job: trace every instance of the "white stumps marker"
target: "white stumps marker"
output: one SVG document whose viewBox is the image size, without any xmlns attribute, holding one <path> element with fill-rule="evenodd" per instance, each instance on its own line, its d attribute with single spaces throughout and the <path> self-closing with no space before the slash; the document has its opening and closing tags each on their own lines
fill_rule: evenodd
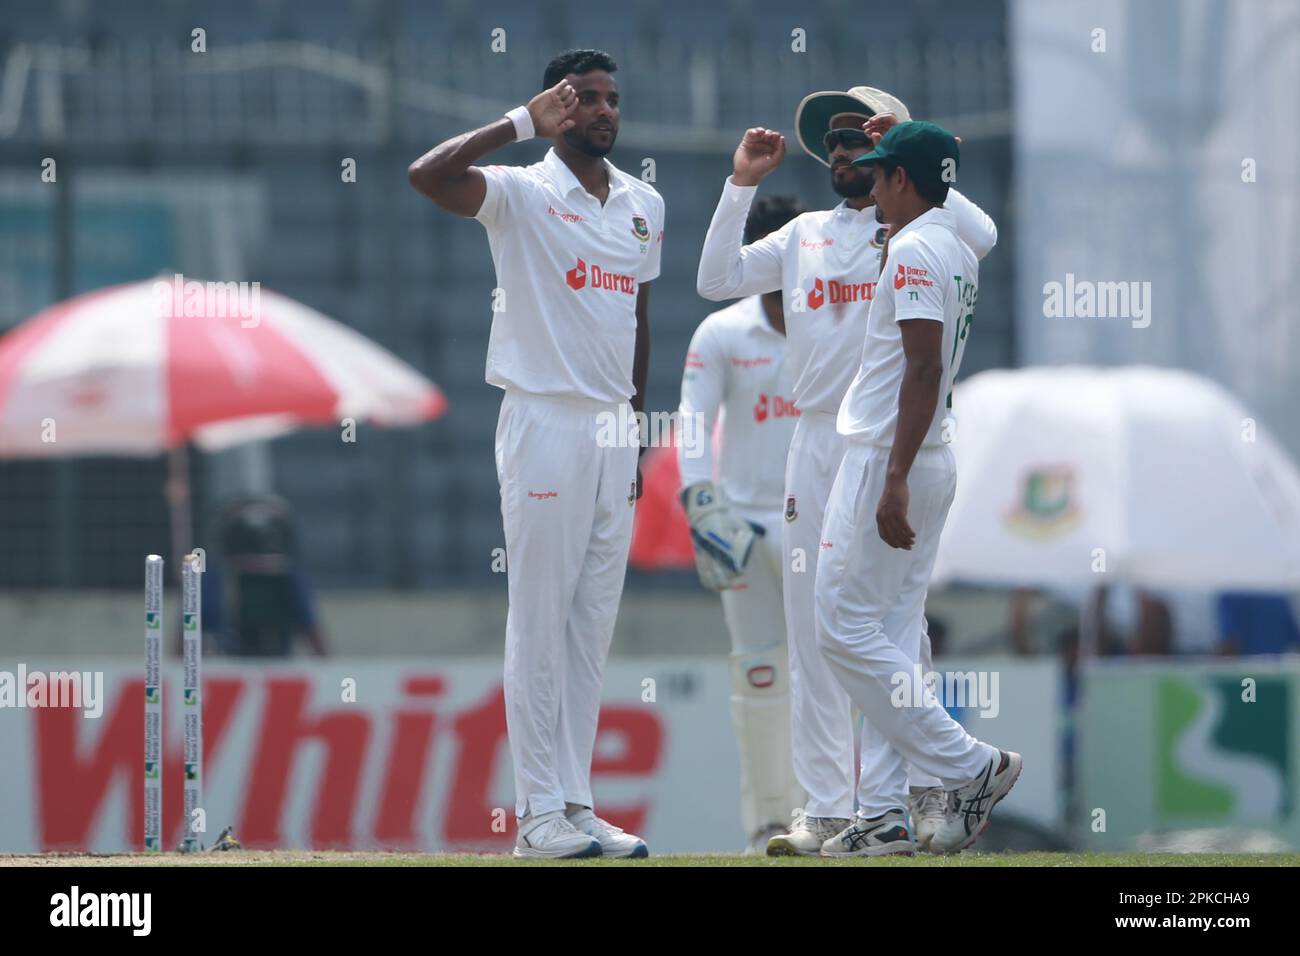
<svg viewBox="0 0 1300 956">
<path fill-rule="evenodd" d="M 184 837 L 181 849 L 186 852 L 199 851 L 201 834 L 194 829 L 198 815 L 194 812 L 202 807 L 202 770 L 203 748 L 202 709 L 202 659 L 201 563 L 196 555 L 187 555 L 183 561 L 182 584 L 182 602 L 184 682 L 183 688 L 184 752 Z"/>
<path fill-rule="evenodd" d="M 164 561 L 159 555 L 148 555 L 145 560 L 144 673 L 144 849 L 155 853 L 162 849 L 162 762 L 163 758 L 162 689 L 163 579 Z"/>
</svg>

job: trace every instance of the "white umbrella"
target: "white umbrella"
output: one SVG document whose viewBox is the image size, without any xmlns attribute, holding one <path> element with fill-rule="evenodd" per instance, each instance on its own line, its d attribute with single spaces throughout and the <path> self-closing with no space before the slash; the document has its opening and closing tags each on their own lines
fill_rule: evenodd
<svg viewBox="0 0 1300 956">
<path fill-rule="evenodd" d="M 1137 366 L 1120 368 L 1046 367 L 980 373 L 957 387 L 954 397 L 957 492 L 941 541 L 935 579 L 1015 586 L 1097 586 L 1117 579 L 1152 588 L 1290 590 L 1300 586 L 1300 474 L 1285 452 L 1230 394 L 1209 380 L 1185 372 Z"/>
<path fill-rule="evenodd" d="M 206 451 L 266 438 L 311 425 L 340 426 L 345 418 L 387 426 L 416 424 L 439 416 L 447 406 L 440 389 L 410 366 L 355 331 L 291 299 L 256 287 L 178 281 L 178 277 L 102 289 L 53 305 L 0 338 L 0 457 L 46 457 L 100 454 L 146 456 L 171 451 L 169 491 L 177 556 L 187 550 L 183 539 L 189 522 L 184 447 L 191 440 Z"/>
</svg>

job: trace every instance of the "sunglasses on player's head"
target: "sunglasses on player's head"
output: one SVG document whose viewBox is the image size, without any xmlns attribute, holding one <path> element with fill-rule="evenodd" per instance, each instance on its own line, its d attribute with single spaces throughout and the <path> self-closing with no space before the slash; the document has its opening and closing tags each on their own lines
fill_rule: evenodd
<svg viewBox="0 0 1300 956">
<path fill-rule="evenodd" d="M 837 146 L 842 146 L 847 150 L 873 146 L 872 141 L 862 129 L 849 127 L 829 130 L 824 137 L 824 144 L 828 153 L 833 152 Z"/>
</svg>

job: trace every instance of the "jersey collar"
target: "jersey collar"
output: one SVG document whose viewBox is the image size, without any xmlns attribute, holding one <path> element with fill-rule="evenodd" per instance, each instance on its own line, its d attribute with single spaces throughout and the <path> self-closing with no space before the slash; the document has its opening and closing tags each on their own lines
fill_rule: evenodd
<svg viewBox="0 0 1300 956">
<path fill-rule="evenodd" d="M 546 175 L 566 198 L 575 189 L 586 195 L 590 195 L 568 166 L 558 156 L 555 150 L 552 146 L 547 152 L 542 162 Z M 607 158 L 603 160 L 608 173 L 610 185 L 610 193 L 606 201 L 607 206 L 616 196 L 628 188 L 621 173 Z"/>
<path fill-rule="evenodd" d="M 865 206 L 862 210 L 856 210 L 847 206 L 847 200 L 841 200 L 841 202 L 834 207 L 833 213 L 838 216 L 852 218 L 856 221 L 859 221 L 857 217 L 868 216 L 872 222 L 876 222 L 875 216 L 876 208 L 874 205 Z"/>
<path fill-rule="evenodd" d="M 752 335 L 768 335 L 782 337 L 780 333 L 769 323 L 762 306 L 762 294 L 757 294 L 752 297 L 748 311 L 748 323 L 747 334 Z"/>
<path fill-rule="evenodd" d="M 943 207 L 934 207 L 915 219 L 889 238 L 891 243 L 924 224 L 933 224 L 942 226 L 956 233 L 956 225 L 955 218 L 952 212 Z"/>
</svg>

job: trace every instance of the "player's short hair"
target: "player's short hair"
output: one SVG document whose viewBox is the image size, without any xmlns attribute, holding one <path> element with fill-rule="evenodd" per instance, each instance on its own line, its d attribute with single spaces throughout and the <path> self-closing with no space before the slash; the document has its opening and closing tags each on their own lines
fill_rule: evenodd
<svg viewBox="0 0 1300 956">
<path fill-rule="evenodd" d="M 550 89 L 570 74 L 581 75 L 594 70 L 602 70 L 609 73 L 617 72 L 617 64 L 606 52 L 592 49 L 582 49 L 563 52 L 550 61 L 545 70 L 542 89 Z"/>
<path fill-rule="evenodd" d="M 744 244 L 750 244 L 777 230 L 806 210 L 797 199 L 791 196 L 778 195 L 759 199 L 752 207 L 746 222 L 744 232 Z"/>
<path fill-rule="evenodd" d="M 949 184 L 941 179 L 925 182 L 908 176 L 920 197 L 937 206 L 942 206 L 946 200 L 949 189 Z M 882 167 L 886 175 L 892 175 L 895 170 L 899 168 L 899 164 L 888 160 L 881 160 L 876 164 Z"/>
</svg>

